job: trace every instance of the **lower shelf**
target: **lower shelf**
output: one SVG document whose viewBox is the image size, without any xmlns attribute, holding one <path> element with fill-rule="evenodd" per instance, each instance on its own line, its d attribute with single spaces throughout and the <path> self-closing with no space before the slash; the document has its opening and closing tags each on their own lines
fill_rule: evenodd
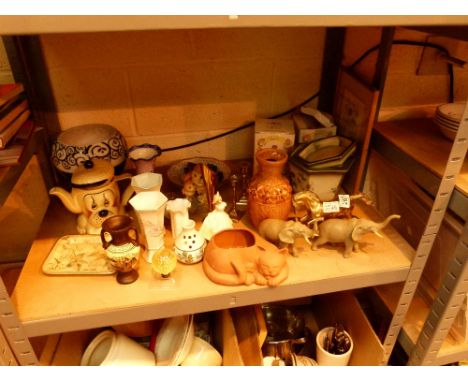
<svg viewBox="0 0 468 382">
<path fill-rule="evenodd" d="M 407 354 L 411 353 L 417 341 L 426 320 L 429 314 L 430 307 L 426 301 L 420 293 L 416 293 L 412 301 L 409 309 L 406 318 L 399 336 L 399 340 L 403 348 Z M 462 342 L 458 340 L 456 335 L 451 331 L 446 338 L 441 347 L 437 356 L 436 365 L 443 365 L 459 361 L 468 358 L 468 341 Z M 402 284 L 391 284 L 380 286 L 374 288 L 378 295 L 392 314 L 397 304 L 402 288 Z"/>
<path fill-rule="evenodd" d="M 305 322 L 310 334 L 309 339 L 311 344 L 315 344 L 315 336 L 319 329 L 326 326 L 332 326 L 337 322 L 341 322 L 352 337 L 354 342 L 354 348 L 350 361 L 350 365 L 381 365 L 384 353 L 383 347 L 368 320 L 355 295 L 351 292 L 341 292 L 307 298 L 307 304 L 303 304 L 304 299 L 279 302 L 278 304 L 301 304 L 300 309 L 304 312 Z M 223 366 L 263 366 L 262 344 L 267 334 L 260 305 L 218 311 L 214 313 L 215 319 L 213 332 L 215 345 L 223 356 Z M 90 341 L 99 333 L 99 329 L 89 330 L 52 335 L 48 336 L 39 358 L 41 365 L 60 366 L 76 366 L 80 364 L 81 357 Z M 315 357 L 313 350 L 308 356 Z"/>
</svg>

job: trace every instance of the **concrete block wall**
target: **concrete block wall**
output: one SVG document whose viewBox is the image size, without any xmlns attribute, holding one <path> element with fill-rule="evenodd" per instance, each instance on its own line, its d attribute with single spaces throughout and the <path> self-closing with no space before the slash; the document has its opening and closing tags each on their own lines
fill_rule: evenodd
<svg viewBox="0 0 468 382">
<path fill-rule="evenodd" d="M 397 118 L 420 117 L 430 117 L 437 105 L 449 102 L 449 76 L 445 62 L 437 58 L 437 50 L 415 46 L 393 45 L 379 118 L 381 120 Z M 368 49 L 380 43 L 380 28 L 365 27 L 361 28 L 348 28 L 346 38 L 346 49 L 344 55 L 344 65 L 350 65 Z M 413 30 L 397 28 L 393 39 L 435 43 L 447 48 L 450 54 L 455 57 L 468 62 L 468 42 L 437 36 Z M 454 102 L 465 102 L 468 98 L 468 66 L 464 68 L 454 66 Z M 376 51 L 358 65 L 355 70 L 371 83 L 377 55 Z"/>
<path fill-rule="evenodd" d="M 58 116 L 62 130 L 85 123 L 108 123 L 120 129 L 129 144 L 154 143 L 165 149 L 211 136 L 236 127 L 260 117 L 269 117 L 294 106 L 319 90 L 325 33 L 325 28 L 246 28 L 238 29 L 176 30 L 42 35 L 41 40 L 58 111 Z M 165 152 L 158 161 L 161 165 L 193 156 L 208 156 L 220 159 L 235 159 L 251 157 L 253 150 L 253 129 L 249 128 L 224 138 L 183 150 Z"/>
<path fill-rule="evenodd" d="M 270 117 L 299 103 L 319 90 L 325 28 L 298 28 L 247 28 L 58 34 L 42 35 L 41 40 L 52 85 L 62 130 L 84 123 L 107 123 L 115 126 L 124 134 L 129 145 L 148 142 L 157 144 L 164 148 L 173 147 L 214 135 L 261 117 Z M 404 118 L 430 115 L 438 104 L 448 102 L 448 77 L 445 66 L 430 56 L 422 61 L 423 47 L 394 45 L 379 119 Z M 222 159 L 249 158 L 252 154 L 253 129 L 249 128 L 224 138 L 182 150 L 166 152 L 158 161 L 163 164 L 194 156 L 210 156 Z M 344 64 L 349 65 L 367 49 L 380 42 L 380 27 L 354 27 L 347 30 Z M 395 38 L 424 42 L 426 40 L 446 46 L 455 57 L 468 61 L 468 43 L 447 38 L 433 37 L 421 32 L 397 28 Z M 455 101 L 465 101 L 468 97 L 468 69 L 455 68 Z M 373 53 L 356 68 L 361 75 L 371 80 L 377 54 Z"/>
</svg>

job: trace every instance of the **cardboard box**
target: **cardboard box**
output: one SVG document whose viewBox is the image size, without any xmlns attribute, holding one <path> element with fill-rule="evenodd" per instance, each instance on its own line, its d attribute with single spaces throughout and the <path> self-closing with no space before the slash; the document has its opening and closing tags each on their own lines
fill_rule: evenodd
<svg viewBox="0 0 468 382">
<path fill-rule="evenodd" d="M 332 124 L 325 126 L 312 116 L 302 113 L 297 113 L 293 115 L 293 121 L 294 121 L 297 144 L 305 142 L 313 141 L 329 137 L 337 135 L 336 134 L 337 129 L 336 125 Z"/>
<path fill-rule="evenodd" d="M 257 171 L 259 165 L 255 159 L 256 152 L 260 149 L 265 148 L 277 148 L 282 149 L 289 153 L 290 153 L 294 146 L 295 140 L 295 134 L 294 123 L 292 119 L 257 119 L 255 122 L 255 133 L 254 144 L 253 163 L 254 161 L 253 170 L 254 175 Z"/>
</svg>

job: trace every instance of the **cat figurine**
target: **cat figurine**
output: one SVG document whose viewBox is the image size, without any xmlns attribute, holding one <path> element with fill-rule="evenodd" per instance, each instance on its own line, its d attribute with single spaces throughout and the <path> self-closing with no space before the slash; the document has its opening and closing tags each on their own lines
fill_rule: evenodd
<svg viewBox="0 0 468 382">
<path fill-rule="evenodd" d="M 286 248 L 279 250 L 272 246 L 271 250 L 267 249 L 263 246 L 257 245 L 255 237 L 253 233 L 246 229 L 227 229 L 217 233 L 212 237 L 205 250 L 203 261 L 203 269 L 208 278 L 213 282 L 224 285 L 265 285 L 273 287 L 279 285 L 287 279 L 289 272 L 287 260 L 288 252 Z"/>
</svg>

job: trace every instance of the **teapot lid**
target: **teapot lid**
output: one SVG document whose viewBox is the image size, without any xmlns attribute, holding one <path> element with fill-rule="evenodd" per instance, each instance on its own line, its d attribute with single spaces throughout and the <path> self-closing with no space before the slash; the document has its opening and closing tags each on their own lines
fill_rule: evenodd
<svg viewBox="0 0 468 382">
<path fill-rule="evenodd" d="M 73 187 L 80 188 L 90 188 L 99 187 L 113 180 L 114 174 L 114 168 L 111 163 L 107 160 L 99 159 L 85 160 L 72 174 L 71 183 Z"/>
</svg>

